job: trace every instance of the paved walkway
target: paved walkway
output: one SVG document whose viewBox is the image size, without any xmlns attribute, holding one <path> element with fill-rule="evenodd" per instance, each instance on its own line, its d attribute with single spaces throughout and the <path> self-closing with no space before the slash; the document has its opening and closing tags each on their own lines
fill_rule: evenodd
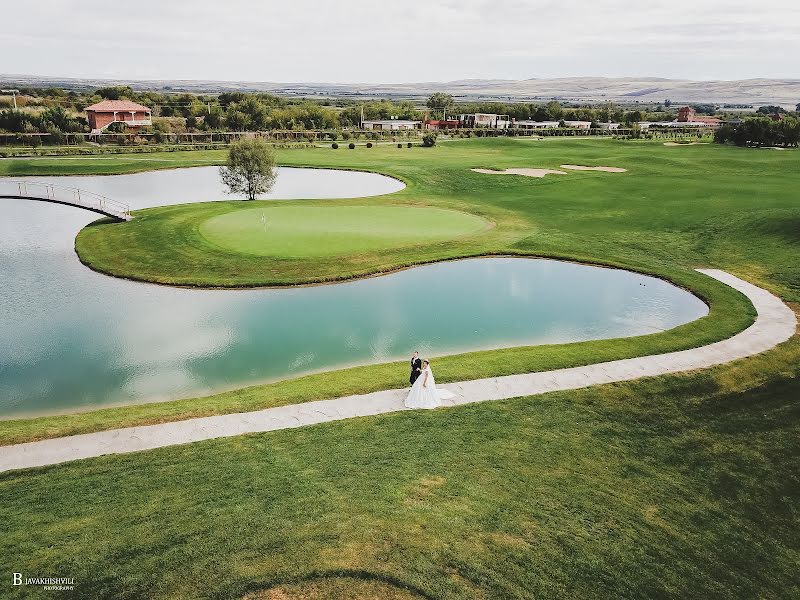
<svg viewBox="0 0 800 600">
<path fill-rule="evenodd" d="M 362 416 L 390 413 L 404 410 L 403 401 L 407 393 L 407 388 L 271 408 L 247 413 L 229 414 L 154 425 L 112 430 L 0 447 L 0 471 L 42 466 L 109 454 L 127 453 L 230 436 L 298 427 Z M 758 315 L 753 325 L 729 339 L 694 349 L 551 371 L 499 377 L 443 385 L 456 395 L 444 405 L 454 405 L 526 396 L 710 367 L 764 352 L 789 339 L 795 332 L 797 323 L 794 313 L 779 298 L 764 290 L 720 270 L 699 270 L 704 273 L 744 293 L 756 308 Z"/>
</svg>

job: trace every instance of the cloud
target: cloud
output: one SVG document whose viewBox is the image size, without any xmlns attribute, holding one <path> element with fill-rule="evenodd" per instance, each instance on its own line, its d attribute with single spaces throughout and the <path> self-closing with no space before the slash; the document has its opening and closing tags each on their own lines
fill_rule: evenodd
<svg viewBox="0 0 800 600">
<path fill-rule="evenodd" d="M 581 1 L 465 0 L 388 0 L 378 3 L 361 0 L 294 0 L 288 3 L 229 0 L 225 2 L 140 0 L 135 5 L 110 8 L 105 0 L 42 0 L 36 3 L 11 3 L 4 9 L 6 22 L 18 25 L 0 32 L 0 72 L 89 77 L 238 80 L 295 82 L 312 81 L 376 83 L 449 80 L 465 78 L 515 78 L 596 75 L 653 75 L 688 79 L 708 75 L 722 79 L 798 75 L 790 44 L 800 39 L 800 5 L 794 0 L 773 0 L 768 10 L 751 3 L 711 0 L 684 11 L 683 6 L 650 1 L 635 3 L 612 0 Z"/>
</svg>

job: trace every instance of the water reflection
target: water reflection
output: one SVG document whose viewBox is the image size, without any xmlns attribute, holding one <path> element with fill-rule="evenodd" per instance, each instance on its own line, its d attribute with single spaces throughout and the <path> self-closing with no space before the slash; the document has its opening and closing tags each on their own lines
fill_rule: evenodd
<svg viewBox="0 0 800 600">
<path fill-rule="evenodd" d="M 225 291 L 176 289 L 121 280 L 97 274 L 80 265 L 72 249 L 75 233 L 95 216 L 69 207 L 16 200 L 0 200 L 0 415 L 7 416 L 83 409 L 116 403 L 130 403 L 199 395 L 215 390 L 322 369 L 401 358 L 415 348 L 429 355 L 511 345 L 553 343 L 634 335 L 670 328 L 705 315 L 708 309 L 697 298 L 662 281 L 622 271 L 552 261 L 503 258 L 466 260 L 427 266 L 382 277 L 336 285 L 293 289 Z M 148 200 L 125 197 L 133 205 L 166 203 L 158 179 L 149 179 L 152 188 L 132 186 Z M 134 176 L 101 177 L 106 188 L 88 188 L 123 200 L 107 186 L 124 190 Z M 306 186 L 313 180 L 328 193 L 329 178 L 311 170 L 302 178 Z M 398 373 L 398 385 L 403 383 L 406 373 Z M 351 195 L 371 191 L 366 187 Z"/>
</svg>

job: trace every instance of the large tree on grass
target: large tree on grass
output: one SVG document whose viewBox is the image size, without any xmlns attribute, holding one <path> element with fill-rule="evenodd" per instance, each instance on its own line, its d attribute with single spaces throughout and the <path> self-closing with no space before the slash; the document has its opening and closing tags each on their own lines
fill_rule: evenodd
<svg viewBox="0 0 800 600">
<path fill-rule="evenodd" d="M 228 188 L 231 194 L 245 194 L 248 200 L 254 200 L 257 196 L 269 192 L 273 186 L 277 174 L 274 153 L 269 145 L 259 138 L 241 139 L 230 146 L 226 165 L 220 168 L 220 174 L 223 182 Z"/>
</svg>

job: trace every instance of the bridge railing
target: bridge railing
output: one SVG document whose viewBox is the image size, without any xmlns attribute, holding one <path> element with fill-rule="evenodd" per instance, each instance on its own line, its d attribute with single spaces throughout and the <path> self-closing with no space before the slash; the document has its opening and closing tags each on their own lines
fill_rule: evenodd
<svg viewBox="0 0 800 600">
<path fill-rule="evenodd" d="M 114 200 L 102 195 L 77 188 L 42 182 L 23 180 L 12 180 L 0 178 L 0 195 L 13 196 L 35 199 L 39 199 L 69 204 L 108 214 L 123 220 L 131 220 L 130 208 L 128 204 Z"/>
</svg>

